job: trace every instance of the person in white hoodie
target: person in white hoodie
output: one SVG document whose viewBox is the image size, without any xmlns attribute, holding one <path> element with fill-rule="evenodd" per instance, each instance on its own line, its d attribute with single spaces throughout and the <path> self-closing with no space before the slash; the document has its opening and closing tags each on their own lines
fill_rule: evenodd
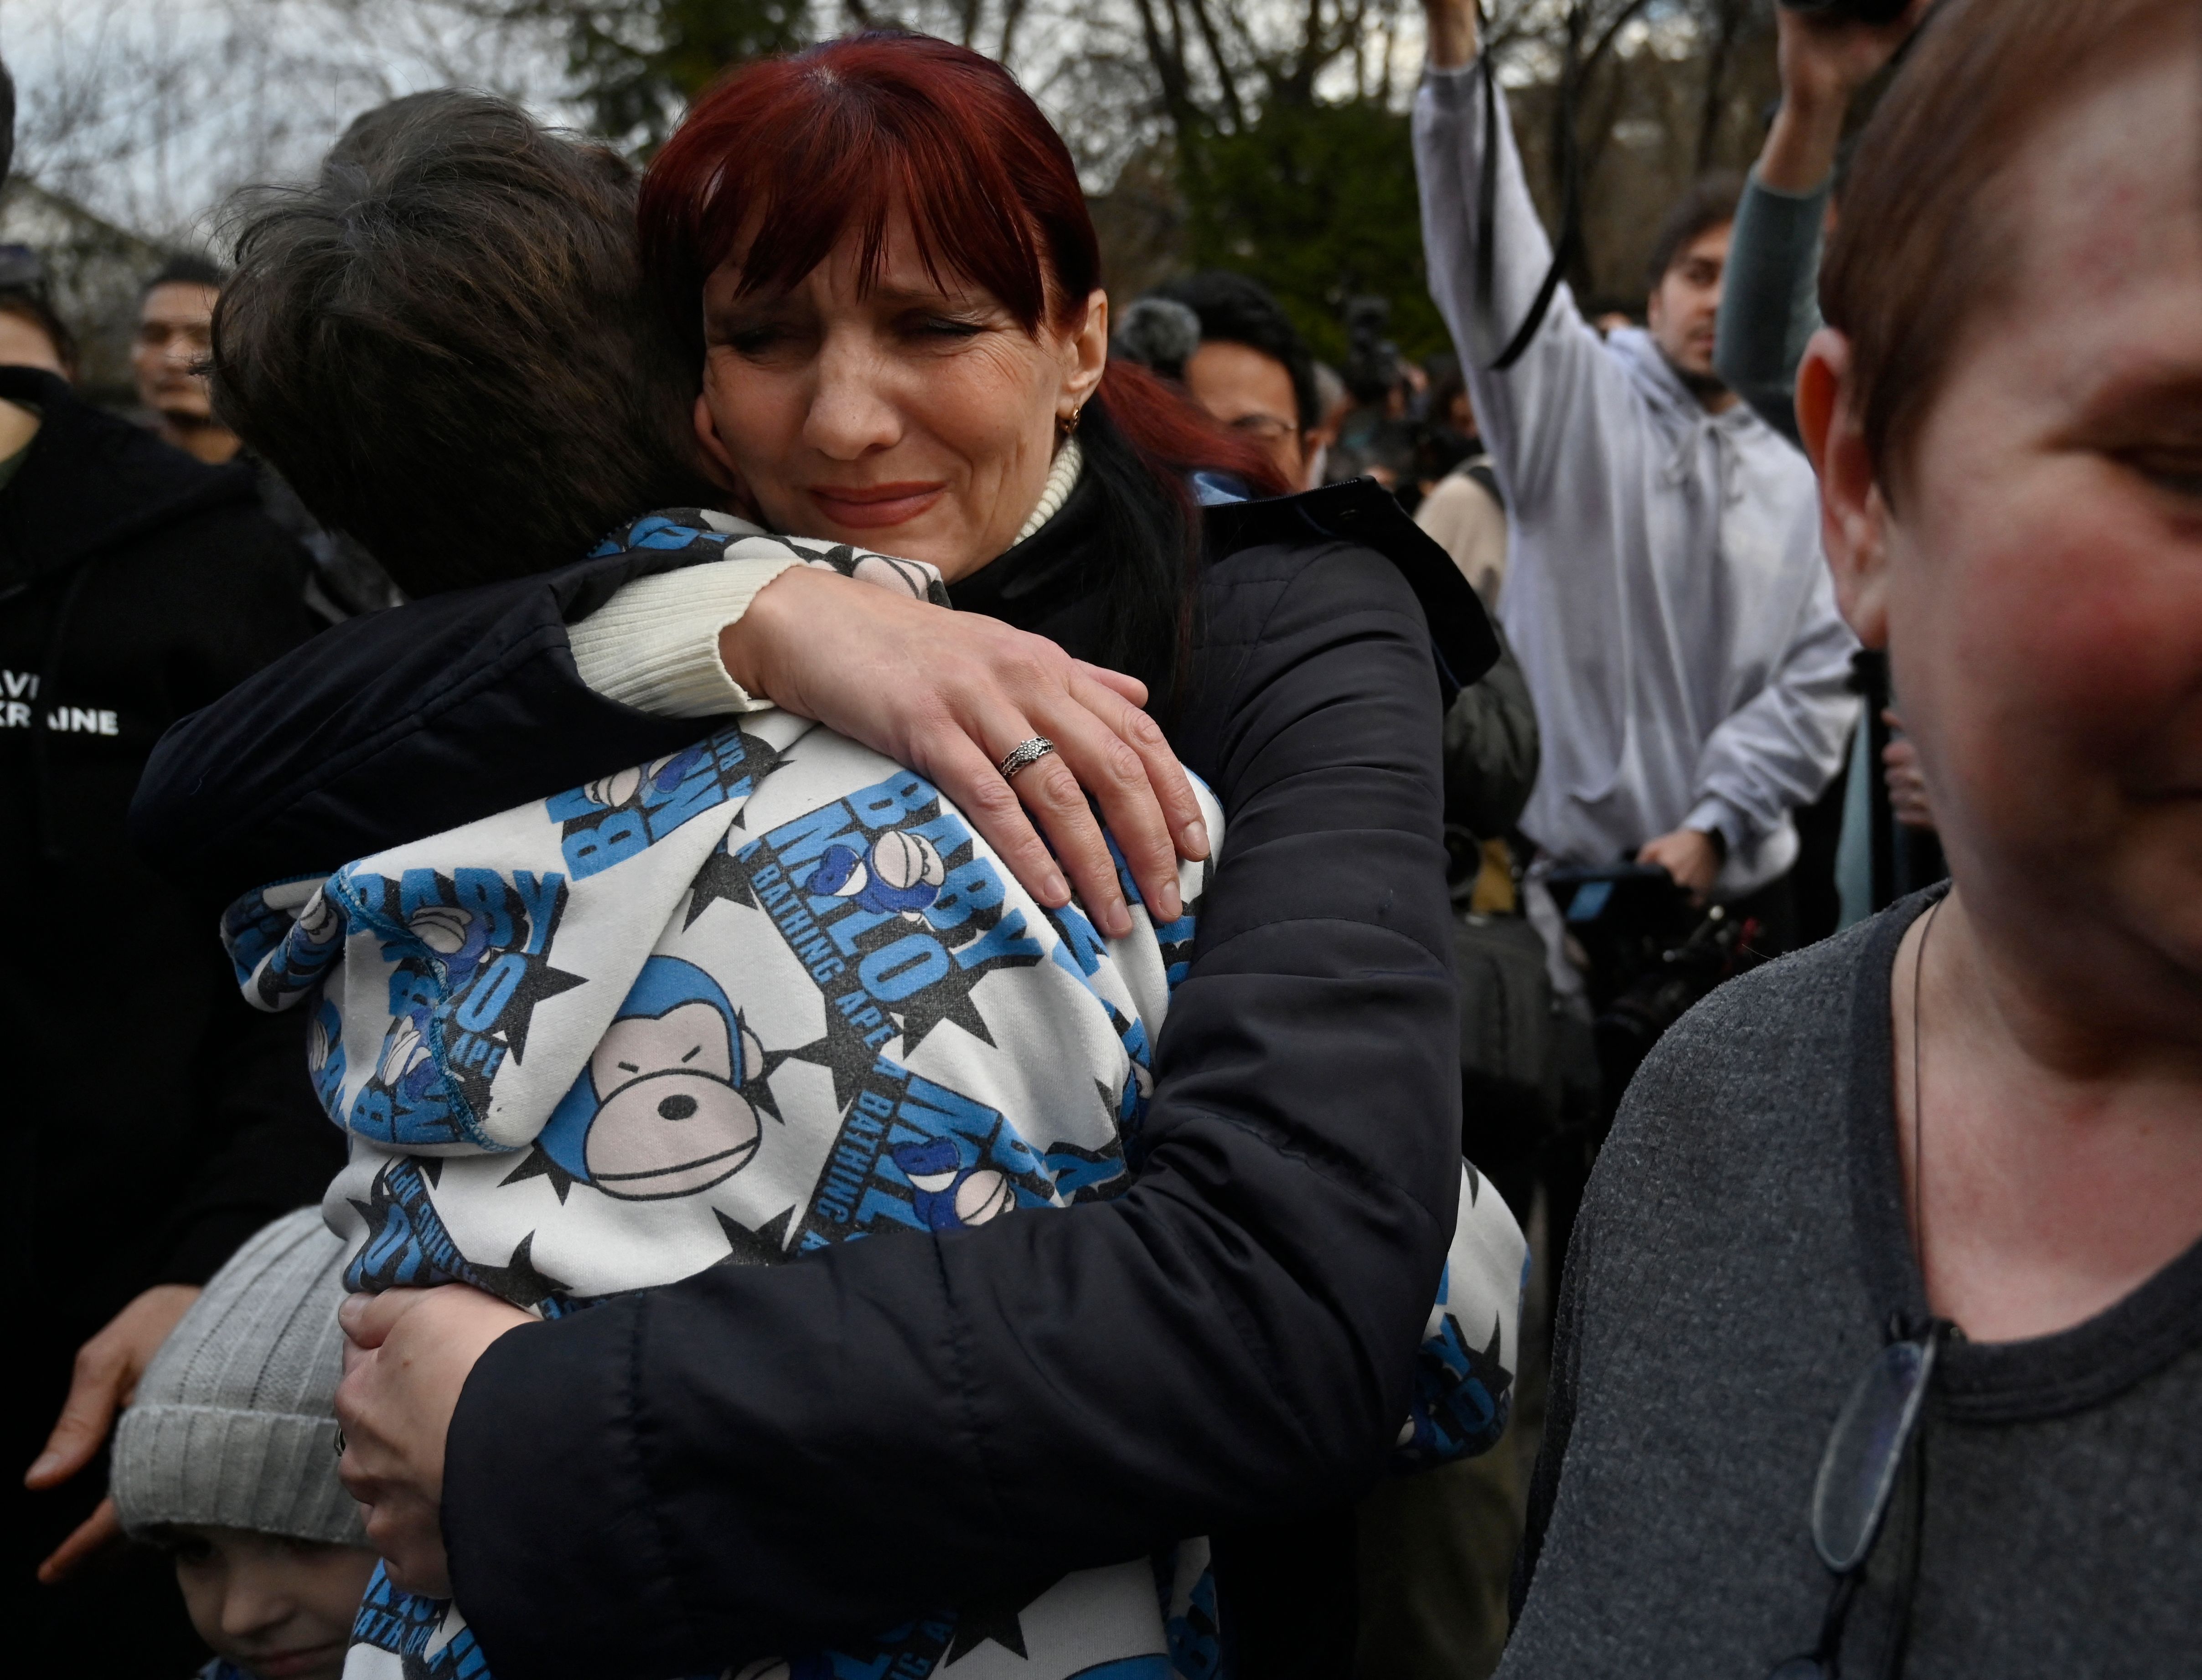
<svg viewBox="0 0 2202 1680">
<path fill-rule="evenodd" d="M 1479 73 L 1475 0 L 1428 0 L 1429 61 L 1414 110 L 1414 137 L 1431 287 L 1459 350 L 1513 525 L 1502 623 L 1526 674 L 1543 730 L 1543 767 L 1520 825 L 1553 861 L 1598 866 L 1630 856 L 1663 866 L 1695 899 L 1733 902 L 1779 890 L 1799 853 L 1793 813 L 1820 795 L 1838 768 L 1858 708 L 1846 682 L 1855 642 L 1838 615 L 1817 540 L 1816 482 L 1805 458 L 1719 384 L 1711 369 L 1715 324 L 1733 206 L 1708 185 L 1676 209 L 1650 279 L 1649 330 L 1623 329 L 1602 340 L 1563 285 L 1522 354 L 1502 372 L 1493 367 L 1532 310 L 1551 259 L 1495 80 Z M 1480 273 L 1479 229 L 1490 228 L 1489 267 Z M 1487 217 L 1480 201 L 1487 179 L 1494 182 Z"/>
</svg>

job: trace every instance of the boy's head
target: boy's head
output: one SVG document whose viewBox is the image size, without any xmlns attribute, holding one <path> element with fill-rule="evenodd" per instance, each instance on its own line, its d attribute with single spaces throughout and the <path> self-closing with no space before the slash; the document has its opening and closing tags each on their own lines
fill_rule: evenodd
<svg viewBox="0 0 2202 1680">
<path fill-rule="evenodd" d="M 484 95 L 442 91 L 393 102 L 355 120 L 309 188 L 261 194 L 241 220 L 236 272 L 221 296 L 214 332 L 216 413 L 282 473 L 318 518 L 362 541 L 410 595 L 522 575 L 574 561 L 610 527 L 649 508 L 721 500 L 698 467 L 690 416 L 699 377 L 642 293 L 636 261 L 632 173 L 613 153 L 549 132 L 515 106 Z"/>
<path fill-rule="evenodd" d="M 227 1660 L 267 1680 L 335 1680 L 374 1557 L 366 1548 L 360 1512 L 338 1480 L 333 1396 L 342 1372 L 342 1340 L 335 1313 L 344 1297 L 344 1245 L 309 1207 L 274 1222 L 250 1239 L 209 1283 L 150 1365 L 115 1433 L 110 1489 L 126 1530 L 171 1548 L 185 1602 L 200 1636 Z"/>
</svg>

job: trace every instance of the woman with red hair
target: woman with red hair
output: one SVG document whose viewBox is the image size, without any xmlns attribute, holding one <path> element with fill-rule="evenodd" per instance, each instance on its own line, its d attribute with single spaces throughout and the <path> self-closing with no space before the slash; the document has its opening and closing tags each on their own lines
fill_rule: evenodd
<svg viewBox="0 0 2202 1680">
<path fill-rule="evenodd" d="M 650 169 L 640 214 L 645 270 L 697 355 L 698 445 L 723 482 L 774 528 L 929 561 L 947 582 L 954 614 L 800 567 L 729 584 L 721 561 L 630 584 L 603 610 L 708 658 L 732 690 L 812 716 L 926 772 L 973 818 L 1076 805 L 1166 746 L 1216 790 L 1228 819 L 1193 954 L 1174 992 L 1128 1193 L 1045 1219 L 820 1249 L 789 1266 L 726 1266 L 510 1336 L 511 1309 L 462 1288 L 384 1295 L 350 1324 L 366 1360 L 348 1386 L 347 1430 L 395 1471 L 383 1484 L 448 1578 L 498 1676 L 686 1672 L 825 1644 L 845 1649 L 938 1604 L 962 1609 L 944 1665 L 1026 1653 L 1017 1612 L 1063 1574 L 1215 1536 L 1216 1585 L 1194 1589 L 1183 1661 L 1257 1674 L 1345 1672 L 1353 1644 L 1351 1508 L 1393 1446 L 1457 1208 L 1459 1089 L 1440 803 L 1442 700 L 1494 651 L 1467 585 L 1390 499 L 1365 484 L 1280 499 L 1265 462 L 1140 369 L 1111 367 L 1096 239 L 1068 150 L 1007 73 L 976 55 L 921 37 L 874 34 L 748 68 L 702 101 Z M 604 768 L 556 757 L 568 720 L 538 683 L 502 739 L 415 729 L 359 771 L 402 790 L 410 765 L 524 758 L 548 792 Z M 606 640 L 577 625 L 570 706 L 604 754 Z M 1123 931 L 1133 871 L 1063 856 L 1103 932 Z M 1098 721 L 1112 690 L 1154 713 L 1115 732 Z M 1463 1374 L 1504 1388 L 1496 1342 Z M 1172 820 L 1187 856 L 1206 840 Z"/>
</svg>

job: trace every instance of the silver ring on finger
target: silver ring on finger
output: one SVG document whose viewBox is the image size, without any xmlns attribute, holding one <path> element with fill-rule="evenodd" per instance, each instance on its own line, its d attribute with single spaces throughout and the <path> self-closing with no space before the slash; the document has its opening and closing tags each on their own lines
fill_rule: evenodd
<svg viewBox="0 0 2202 1680">
<path fill-rule="evenodd" d="M 1005 781 L 1010 781 L 1022 770 L 1056 751 L 1055 744 L 1045 737 L 1035 735 L 1018 743 L 1001 760 L 997 770 Z"/>
</svg>

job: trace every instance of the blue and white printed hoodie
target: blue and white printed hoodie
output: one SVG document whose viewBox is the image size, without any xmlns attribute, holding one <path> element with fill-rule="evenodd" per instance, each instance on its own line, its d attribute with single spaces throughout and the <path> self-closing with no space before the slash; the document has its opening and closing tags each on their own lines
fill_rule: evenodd
<svg viewBox="0 0 2202 1680">
<path fill-rule="evenodd" d="M 768 710 L 745 714 L 683 751 L 462 827 L 246 896 L 226 917 L 224 936 L 247 997 L 263 1009 L 311 1009 L 309 1066 L 322 1105 L 350 1137 L 350 1161 L 323 1203 L 331 1225 L 357 1245 L 346 1281 L 365 1290 L 462 1281 L 550 1318 L 721 1264 L 788 1264 L 830 1242 L 951 1231 L 1119 1193 L 1137 1170 L 1154 1039 L 1190 955 L 1208 864 L 1180 866 L 1181 917 L 1157 926 L 1120 867 L 1135 931 L 1105 941 L 1078 908 L 1043 909 L 924 778 L 805 720 Z M 1206 1542 L 1191 1538 L 1164 1555 L 1072 1575 L 1020 1611 L 1017 1653 L 953 1611 L 921 1618 L 848 1651 L 805 1653 L 742 1670 L 743 1680 L 939 1674 L 955 1679 L 1214 1677 L 1220 1659 Z M 1525 1245 L 1501 1201 L 1464 1184 L 1460 1219 L 1399 1450 L 1403 1466 L 1443 1462 L 1491 1446 L 1506 1420 Z M 489 1669 L 456 1607 L 402 1594 L 378 1571 L 356 1626 L 347 1677 L 486 1677 Z M 945 603 L 932 569 L 849 549 L 726 533 L 699 511 L 639 520 L 613 546 L 696 547 L 713 558 L 786 555 Z M 1217 802 L 1197 788 L 1210 835 L 1223 834 Z"/>
</svg>

